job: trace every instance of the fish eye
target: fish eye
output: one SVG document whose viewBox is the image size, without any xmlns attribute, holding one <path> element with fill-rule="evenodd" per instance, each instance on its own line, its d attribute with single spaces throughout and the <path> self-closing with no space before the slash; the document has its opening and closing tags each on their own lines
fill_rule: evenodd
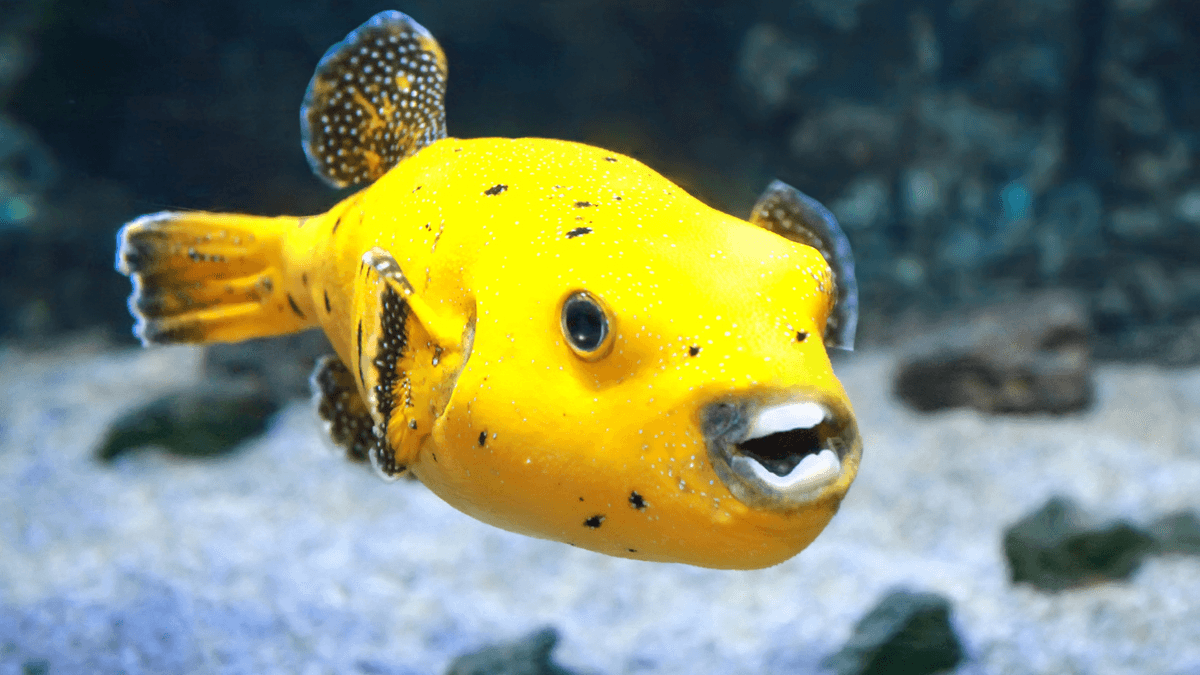
<svg viewBox="0 0 1200 675">
<path fill-rule="evenodd" d="M 610 322 L 607 311 L 599 299 L 585 291 L 579 291 L 569 295 L 562 307 L 561 325 L 563 333 L 572 351 L 579 357 L 586 360 L 596 360 L 606 355 L 613 343 Z"/>
</svg>

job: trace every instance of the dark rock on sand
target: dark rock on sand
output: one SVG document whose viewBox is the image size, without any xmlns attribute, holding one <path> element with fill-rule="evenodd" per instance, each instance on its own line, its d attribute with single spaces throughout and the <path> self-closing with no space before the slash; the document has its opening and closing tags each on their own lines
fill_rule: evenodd
<svg viewBox="0 0 1200 675">
<path fill-rule="evenodd" d="M 1127 578 L 1139 567 L 1145 555 L 1152 550 L 1153 540 L 1150 535 L 1123 521 L 1098 524 L 1067 498 L 1055 497 L 1037 511 L 1025 517 L 1007 530 L 1004 539 L 1004 549 L 1013 583 L 1025 582 L 1043 590 L 1056 591 L 1093 583 Z"/>
<path fill-rule="evenodd" d="M 252 379 L 263 390 L 271 393 L 281 403 L 294 399 L 308 399 L 311 395 L 309 380 L 316 360 L 320 357 L 335 352 L 323 332 L 317 329 L 286 336 L 250 340 L 238 343 L 214 344 L 206 349 L 204 363 L 205 372 L 210 376 Z"/>
<path fill-rule="evenodd" d="M 268 392 L 248 381 L 226 381 L 206 382 L 195 389 L 177 391 L 154 400 L 142 407 L 129 412 L 114 422 L 96 452 L 96 457 L 107 461 L 129 451 L 151 446 L 162 448 L 173 454 L 198 457 L 225 455 L 249 438 L 263 434 L 266 430 L 269 418 L 279 409 L 279 401 Z"/>
<path fill-rule="evenodd" d="M 932 593 L 898 590 L 890 593 L 856 625 L 853 635 L 842 650 L 826 659 L 823 665 L 840 675 L 922 675 L 952 668 L 963 659 L 963 648 L 950 623 L 951 604 L 946 598 Z"/>
<path fill-rule="evenodd" d="M 551 654 L 559 638 L 557 630 L 547 627 L 535 632 L 524 638 L 514 642 L 486 647 L 478 651 L 456 658 L 447 671 L 447 675 L 572 675 L 572 672 L 552 663 Z"/>
<path fill-rule="evenodd" d="M 1200 555 L 1200 519 L 1195 512 L 1181 511 L 1163 517 L 1154 522 L 1148 530 L 1154 539 L 1156 550 L 1162 553 L 1180 553 Z"/>
<path fill-rule="evenodd" d="M 1080 300 L 1073 294 L 1053 291 L 986 308 L 945 321 L 941 326 L 913 342 L 893 381 L 895 394 L 916 410 L 929 411 L 957 407 L 969 407 L 992 413 L 1072 412 L 1088 407 L 1092 399 L 1088 313 Z"/>
</svg>

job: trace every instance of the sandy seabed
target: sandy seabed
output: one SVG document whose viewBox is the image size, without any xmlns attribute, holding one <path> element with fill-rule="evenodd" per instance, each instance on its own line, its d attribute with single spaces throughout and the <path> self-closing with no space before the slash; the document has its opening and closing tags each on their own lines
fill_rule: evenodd
<svg viewBox="0 0 1200 675">
<path fill-rule="evenodd" d="M 184 348 L 114 351 L 84 346 L 51 354 L 0 348 L 0 675 L 43 661 L 52 673 L 289 673 L 440 674 L 455 655 L 551 624 L 562 633 L 557 660 L 580 673 L 772 674 L 821 672 L 820 661 L 843 645 L 857 620 L 894 586 L 937 592 L 949 598 L 969 656 L 956 673 L 1113 673 L 1178 675 L 1200 672 L 1200 556 L 1151 556 L 1130 580 L 1052 594 L 1009 584 L 1000 545 L 1004 528 L 1059 493 L 1098 515 L 1144 524 L 1175 509 L 1200 509 L 1200 369 L 1168 371 L 1148 366 L 1103 366 L 1096 371 L 1097 403 L 1088 413 L 1065 417 L 995 418 L 964 410 L 925 416 L 905 409 L 888 393 L 896 359 L 885 353 L 856 353 L 837 365 L 866 437 L 863 468 L 839 515 L 811 547 L 783 565 L 755 572 L 726 572 L 616 559 L 503 532 L 462 516 L 413 482 L 385 483 L 331 451 L 309 406 L 300 402 L 278 414 L 269 433 L 224 459 L 188 460 L 146 451 L 103 465 L 92 454 L 111 420 L 147 400 L 199 378 L 199 351 Z"/>
</svg>

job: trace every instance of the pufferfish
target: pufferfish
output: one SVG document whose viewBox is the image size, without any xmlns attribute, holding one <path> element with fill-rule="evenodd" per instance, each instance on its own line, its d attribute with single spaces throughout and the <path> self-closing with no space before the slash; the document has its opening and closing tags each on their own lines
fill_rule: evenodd
<svg viewBox="0 0 1200 675">
<path fill-rule="evenodd" d="M 314 172 L 334 187 L 368 185 L 321 215 L 279 217 L 171 211 L 145 215 L 125 225 L 118 235 L 117 269 L 133 279 L 129 306 L 143 344 L 226 342 L 322 328 L 336 352 L 318 362 L 312 380 L 317 406 L 333 442 L 389 479 L 409 474 L 465 514 L 505 529 L 621 557 L 733 569 L 766 568 L 796 555 L 826 527 L 857 473 L 862 447 L 851 405 L 832 369 L 825 347 L 852 349 L 858 302 L 850 245 L 830 211 L 797 190 L 776 180 L 745 221 L 716 211 L 632 157 L 580 143 L 534 138 L 448 138 L 443 103 L 448 68 L 443 51 L 429 32 L 402 12 L 377 14 L 329 50 L 319 62 L 301 108 L 303 147 Z"/>
</svg>

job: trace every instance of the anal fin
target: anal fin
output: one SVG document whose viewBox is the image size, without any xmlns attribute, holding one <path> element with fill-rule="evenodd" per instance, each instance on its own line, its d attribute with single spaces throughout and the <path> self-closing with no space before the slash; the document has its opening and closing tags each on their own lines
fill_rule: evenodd
<svg viewBox="0 0 1200 675">
<path fill-rule="evenodd" d="M 329 355 L 318 360 L 310 381 L 318 414 L 326 424 L 327 432 L 334 443 L 345 450 L 348 458 L 356 462 L 369 462 L 372 454 L 381 452 L 380 440 L 375 431 L 375 424 L 368 408 L 358 391 L 354 375 L 336 355 Z"/>
</svg>

